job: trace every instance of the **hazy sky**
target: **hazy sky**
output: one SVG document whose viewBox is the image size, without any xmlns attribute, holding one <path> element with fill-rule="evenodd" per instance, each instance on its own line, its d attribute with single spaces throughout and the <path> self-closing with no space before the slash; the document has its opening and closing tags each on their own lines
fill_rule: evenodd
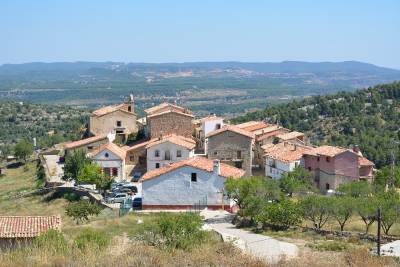
<svg viewBox="0 0 400 267">
<path fill-rule="evenodd" d="M 252 1 L 218 0 L 183 0 L 179 1 L 167 0 L 160 1 L 144 0 L 55 0 L 51 1 L 31 0 L 0 0 L 0 64 L 39 61 L 103 61 L 148 62 L 221 61 L 233 60 L 238 61 L 281 61 L 285 60 L 330 61 L 357 60 L 400 69 L 400 0 L 315 0 L 311 1 L 301 0 Z"/>
</svg>

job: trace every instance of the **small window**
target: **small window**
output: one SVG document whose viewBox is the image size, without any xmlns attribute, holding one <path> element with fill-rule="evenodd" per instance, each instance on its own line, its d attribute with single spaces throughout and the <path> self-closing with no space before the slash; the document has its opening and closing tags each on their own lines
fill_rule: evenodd
<svg viewBox="0 0 400 267">
<path fill-rule="evenodd" d="M 217 125 L 216 123 L 215 129 L 217 130 L 221 128 L 221 124 L 219 122 Z"/>
<path fill-rule="evenodd" d="M 241 157 L 242 155 L 240 150 L 238 150 L 237 153 L 237 158 L 240 159 L 241 159 Z"/>
<path fill-rule="evenodd" d="M 135 158 L 134 155 L 130 155 L 130 159 L 129 157 L 130 161 L 134 161 Z"/>
<path fill-rule="evenodd" d="M 107 159 L 109 156 L 109 155 L 106 151 L 105 156 Z"/>
<path fill-rule="evenodd" d="M 326 190 L 329 190 L 330 188 L 330 187 L 329 183 L 326 183 Z"/>
<path fill-rule="evenodd" d="M 117 127 L 121 127 L 122 123 L 121 121 L 117 121 Z"/>
<path fill-rule="evenodd" d="M 312 168 L 310 167 L 307 168 L 309 169 L 307 170 L 312 171 Z"/>
<path fill-rule="evenodd" d="M 89 150 L 91 150 L 95 147 L 91 146 L 87 146 L 88 151 Z"/>
<path fill-rule="evenodd" d="M 197 182 L 197 173 L 191 173 L 191 182 Z"/>
<path fill-rule="evenodd" d="M 319 162 L 320 161 L 320 157 L 317 157 L 317 161 Z"/>
<path fill-rule="evenodd" d="M 215 152 L 212 154 L 217 155 L 218 154 L 217 151 L 213 151 Z"/>
<path fill-rule="evenodd" d="M 236 164 L 234 164 L 236 168 L 242 168 L 242 162 L 238 161 L 236 162 L 234 163 Z"/>
<path fill-rule="evenodd" d="M 165 153 L 165 160 L 171 160 L 171 154 L 169 150 L 166 150 Z"/>
<path fill-rule="evenodd" d="M 176 156 L 178 157 L 182 157 L 182 151 L 181 150 L 177 150 Z"/>
<path fill-rule="evenodd" d="M 330 162 L 330 157 L 326 157 L 326 162 Z"/>
<path fill-rule="evenodd" d="M 131 106 L 128 106 L 128 111 L 131 112 L 132 110 Z"/>
<path fill-rule="evenodd" d="M 157 170 L 160 166 L 160 163 L 155 163 L 155 167 Z"/>
<path fill-rule="evenodd" d="M 160 155 L 160 151 L 159 150 L 155 150 L 154 155 L 155 157 L 159 157 Z"/>
<path fill-rule="evenodd" d="M 112 176 L 116 176 L 114 177 L 118 176 L 118 168 L 112 168 Z"/>
</svg>

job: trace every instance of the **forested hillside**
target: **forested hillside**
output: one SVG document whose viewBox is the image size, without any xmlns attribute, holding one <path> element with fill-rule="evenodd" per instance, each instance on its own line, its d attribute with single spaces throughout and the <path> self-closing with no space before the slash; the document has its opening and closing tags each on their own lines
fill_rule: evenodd
<svg viewBox="0 0 400 267">
<path fill-rule="evenodd" d="M 343 92 L 332 95 L 310 97 L 303 100 L 268 107 L 264 110 L 247 114 L 237 118 L 233 122 L 242 122 L 250 120 L 265 119 L 270 122 L 279 123 L 285 127 L 307 133 L 311 142 L 315 144 L 328 144 L 346 147 L 353 145 L 359 145 L 364 155 L 373 160 L 378 168 L 391 163 L 391 151 L 395 150 L 395 158 L 400 161 L 399 144 L 394 144 L 400 140 L 400 81 L 389 84 L 385 84 L 352 93 L 348 92 Z"/>
</svg>

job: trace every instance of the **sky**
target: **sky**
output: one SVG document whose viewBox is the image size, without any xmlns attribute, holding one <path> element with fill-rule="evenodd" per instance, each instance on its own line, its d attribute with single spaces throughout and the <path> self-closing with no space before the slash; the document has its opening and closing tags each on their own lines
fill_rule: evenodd
<svg viewBox="0 0 400 267">
<path fill-rule="evenodd" d="M 314 62 L 355 60 L 400 69 L 400 0 L 309 0 L 279 0 L 273 1 L 241 0 L 159 0 L 114 0 L 48 0 L 0 0 L 0 64 L 8 63 L 76 61 L 162 62 L 220 61 L 280 62 L 286 60 L 310 61 Z"/>
</svg>

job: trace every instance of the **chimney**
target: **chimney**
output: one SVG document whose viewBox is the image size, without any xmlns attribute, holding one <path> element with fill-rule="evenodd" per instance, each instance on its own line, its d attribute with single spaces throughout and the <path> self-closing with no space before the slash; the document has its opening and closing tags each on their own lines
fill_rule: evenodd
<svg viewBox="0 0 400 267">
<path fill-rule="evenodd" d="M 221 173 L 220 165 L 220 161 L 219 159 L 215 159 L 214 161 L 213 159 L 213 172 L 218 175 L 222 174 Z"/>
<path fill-rule="evenodd" d="M 361 150 L 360 149 L 358 145 L 354 145 L 352 149 L 353 149 L 353 153 L 354 152 L 360 156 L 362 156 Z"/>
</svg>

